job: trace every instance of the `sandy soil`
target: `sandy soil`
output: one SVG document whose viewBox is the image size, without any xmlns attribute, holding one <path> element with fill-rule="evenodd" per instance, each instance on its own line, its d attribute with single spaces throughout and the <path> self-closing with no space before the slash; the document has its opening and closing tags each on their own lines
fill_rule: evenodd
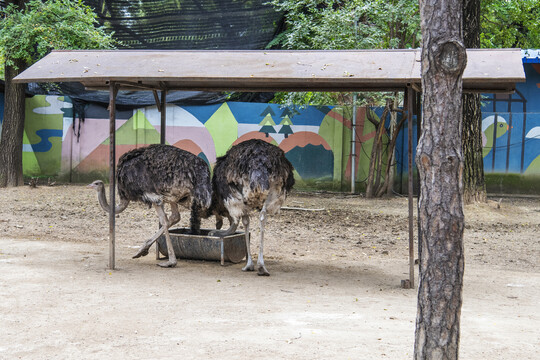
<svg viewBox="0 0 540 360">
<path fill-rule="evenodd" d="M 265 238 L 265 261 L 271 277 L 263 277 L 241 271 L 242 264 L 220 266 L 219 262 L 180 260 L 176 269 L 157 268 L 154 254 L 138 259 L 131 258 L 139 246 L 158 226 L 154 211 L 134 203 L 117 218 L 116 271 L 108 270 L 108 216 L 99 208 L 94 191 L 81 186 L 51 186 L 0 189 L 0 359 L 244 359 L 254 357 L 261 359 L 408 359 L 412 357 L 416 311 L 416 290 L 401 290 L 400 281 L 408 277 L 407 200 L 403 198 L 367 200 L 359 196 L 337 194 L 297 192 L 287 200 L 286 206 L 325 210 L 321 211 L 283 210 L 280 215 L 270 218 Z M 538 359 L 540 344 L 540 200 L 536 198 L 503 198 L 501 210 L 487 204 L 466 206 L 466 267 L 462 314 L 461 359 Z M 258 253 L 258 222 L 255 214 L 252 218 L 253 255 Z M 189 215 L 184 211 L 180 226 L 188 226 Z M 209 219 L 202 226 L 211 227 Z"/>
</svg>

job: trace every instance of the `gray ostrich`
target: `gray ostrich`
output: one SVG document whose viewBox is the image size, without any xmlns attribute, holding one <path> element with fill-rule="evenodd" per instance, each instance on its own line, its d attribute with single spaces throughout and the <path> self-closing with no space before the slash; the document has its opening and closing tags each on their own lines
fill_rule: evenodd
<svg viewBox="0 0 540 360">
<path fill-rule="evenodd" d="M 169 260 L 158 265 L 164 267 L 174 267 L 177 262 L 168 229 L 180 220 L 178 204 L 188 208 L 191 203 L 191 232 L 197 234 L 200 229 L 200 217 L 211 204 L 211 185 L 209 167 L 202 159 L 184 150 L 168 145 L 151 145 L 149 146 L 132 150 L 122 155 L 119 160 L 117 170 L 117 185 L 120 202 L 114 209 L 115 213 L 120 213 L 127 207 L 130 201 L 139 201 L 154 207 L 158 215 L 161 226 L 159 230 L 141 246 L 134 258 L 147 255 L 150 247 L 161 234 L 165 233 Z M 110 213 L 110 207 L 107 201 L 102 180 L 97 180 L 87 186 L 97 190 L 99 203 L 105 212 Z M 164 203 L 170 204 L 171 210 L 171 215 L 168 219 L 164 209 Z"/>
<path fill-rule="evenodd" d="M 260 248 L 257 262 L 259 275 L 269 276 L 269 273 L 264 265 L 263 250 L 264 227 L 268 213 L 272 215 L 278 212 L 294 184 L 293 166 L 286 158 L 284 152 L 278 147 L 258 139 L 244 141 L 234 146 L 223 156 L 217 159 L 212 180 L 212 204 L 206 215 L 216 215 L 217 226 L 219 230 L 222 224 L 222 217 L 228 217 L 230 224 L 230 229 L 213 231 L 210 235 L 226 236 L 234 233 L 241 219 L 245 229 L 245 237 L 247 252 L 247 262 L 242 271 L 253 271 L 254 267 L 250 251 L 249 225 L 250 219 L 249 214 L 251 210 L 260 210 Z"/>
</svg>

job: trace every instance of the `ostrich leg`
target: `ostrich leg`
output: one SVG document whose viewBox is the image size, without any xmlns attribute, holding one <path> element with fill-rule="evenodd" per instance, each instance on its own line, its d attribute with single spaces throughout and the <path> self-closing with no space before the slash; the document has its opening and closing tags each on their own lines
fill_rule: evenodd
<svg viewBox="0 0 540 360">
<path fill-rule="evenodd" d="M 168 229 L 174 225 L 179 222 L 181 218 L 177 203 L 170 203 L 171 209 L 171 216 L 168 218 L 169 222 Z M 160 227 L 158 232 L 150 239 L 145 243 L 146 253 L 148 253 L 150 247 L 154 241 L 156 241 L 159 236 L 163 233 L 164 229 L 160 223 Z M 159 249 L 159 243 L 156 243 L 156 260 L 161 260 Z M 138 253 L 141 251 L 140 249 Z"/>
<path fill-rule="evenodd" d="M 209 232 L 209 235 L 212 236 L 224 237 L 229 235 L 234 234 L 238 226 L 239 222 L 238 220 L 234 221 L 235 220 L 231 221 L 231 219 L 229 219 L 231 222 L 229 229 L 225 230 L 214 230 Z M 221 224 L 222 226 L 222 222 L 221 220 Z"/>
<path fill-rule="evenodd" d="M 154 205 L 158 214 L 160 221 L 161 226 L 159 230 L 149 239 L 142 245 L 137 253 L 132 258 L 136 258 L 147 255 L 149 251 L 150 246 L 167 230 L 166 235 L 166 240 L 168 236 L 168 228 L 177 223 L 180 219 L 180 215 L 177 204 L 171 204 L 171 218 L 167 222 L 167 217 L 164 211 L 163 206 Z M 169 260 L 170 258 L 170 250 L 169 243 L 167 243 L 169 254 Z M 165 221 L 161 218 L 160 211 L 162 212 L 164 217 Z M 176 257 L 173 258 L 176 260 Z"/>
<path fill-rule="evenodd" d="M 166 225 L 163 226 L 165 235 L 168 252 L 169 260 L 165 262 L 157 264 L 162 267 L 175 267 L 177 263 L 177 260 L 169 233 L 168 228 L 170 226 L 167 217 L 166 213 L 165 213 L 163 204 L 159 205 L 154 204 L 154 206 L 158 214 L 161 223 Z"/>
<path fill-rule="evenodd" d="M 254 266 L 252 260 L 250 249 L 250 245 L 249 226 L 250 220 L 249 215 L 245 215 L 242 217 L 242 221 L 245 229 L 245 238 L 247 257 L 246 265 L 242 268 L 242 271 L 254 271 Z"/>
<path fill-rule="evenodd" d="M 176 203 L 170 203 L 171 209 L 171 215 L 168 220 L 169 220 L 169 224 L 168 228 L 169 228 L 179 222 L 181 217 L 180 218 L 180 214 L 178 206 Z"/>
<path fill-rule="evenodd" d="M 266 202 L 260 213 L 260 234 L 261 232 L 260 241 L 260 248 L 257 262 L 258 268 L 258 275 L 261 276 L 269 276 L 270 274 L 267 270 L 264 264 L 263 253 L 264 228 L 266 223 L 267 210 L 266 209 Z"/>
</svg>

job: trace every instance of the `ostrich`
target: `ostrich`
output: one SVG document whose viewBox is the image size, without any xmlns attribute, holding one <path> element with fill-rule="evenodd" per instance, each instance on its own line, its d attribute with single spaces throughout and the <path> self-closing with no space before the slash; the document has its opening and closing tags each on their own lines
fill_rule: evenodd
<svg viewBox="0 0 540 360">
<path fill-rule="evenodd" d="M 228 217 L 231 226 L 228 230 L 218 230 L 211 232 L 211 235 L 226 236 L 234 233 L 241 219 L 245 229 L 245 239 L 247 251 L 247 261 L 243 271 L 253 271 L 254 267 L 250 251 L 249 224 L 250 220 L 249 211 L 256 209 L 260 211 L 260 248 L 257 262 L 258 270 L 258 275 L 268 276 L 269 274 L 264 264 L 263 251 L 264 228 L 268 214 L 272 215 L 278 212 L 294 184 L 293 167 L 281 149 L 261 140 L 256 139 L 245 141 L 234 146 L 223 156 L 217 159 L 212 180 L 212 203 L 206 215 L 216 214 L 217 228 L 220 229 L 222 222 L 222 217 Z"/>
<path fill-rule="evenodd" d="M 155 208 L 158 215 L 161 226 L 157 232 L 141 246 L 134 258 L 147 255 L 150 247 L 161 234 L 165 233 L 169 260 L 158 265 L 164 267 L 174 267 L 177 261 L 169 234 L 168 228 L 180 220 L 178 204 L 188 207 L 191 203 L 191 232 L 197 234 L 200 229 L 200 217 L 211 204 L 211 185 L 209 167 L 202 159 L 184 150 L 168 145 L 151 145 L 149 146 L 132 150 L 122 155 L 119 160 L 117 170 L 117 184 L 120 203 L 114 207 L 115 213 L 120 213 L 127 207 L 130 201 L 140 201 Z M 99 203 L 105 212 L 110 213 L 110 207 L 107 201 L 102 180 L 97 180 L 87 186 L 97 190 Z M 164 202 L 171 205 L 171 215 L 168 219 L 164 209 Z"/>
</svg>

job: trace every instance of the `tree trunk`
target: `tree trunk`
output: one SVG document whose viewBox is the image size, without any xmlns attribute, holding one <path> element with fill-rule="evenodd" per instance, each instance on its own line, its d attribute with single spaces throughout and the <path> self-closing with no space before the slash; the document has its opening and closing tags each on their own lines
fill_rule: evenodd
<svg viewBox="0 0 540 360">
<path fill-rule="evenodd" d="M 22 154 L 22 146 L 25 115 L 25 84 L 13 84 L 12 79 L 24 70 L 24 61 L 16 60 L 15 63 L 16 67 L 10 66 L 5 66 L 5 92 L 4 115 L 0 145 L 0 187 L 10 187 L 23 185 Z"/>
<path fill-rule="evenodd" d="M 420 259 L 418 301 L 414 355 L 416 359 L 458 359 L 464 263 L 463 246 L 463 233 L 464 225 L 462 180 L 463 162 L 461 149 L 462 91 L 462 76 L 466 63 L 466 52 L 462 42 L 462 0 L 439 1 L 435 0 L 421 0 L 420 4 L 422 39 L 422 69 L 423 115 L 422 133 L 417 150 L 416 162 L 418 166 L 420 181 L 419 213 L 420 235 L 419 251 Z"/>
<path fill-rule="evenodd" d="M 372 198 L 377 190 L 374 186 L 375 186 L 375 176 L 377 164 L 379 146 L 378 145 L 382 140 L 382 136 L 385 130 L 384 126 L 384 122 L 388 112 L 388 107 L 385 107 L 378 123 L 376 121 L 372 113 L 368 110 L 366 114 L 366 118 L 373 124 L 375 125 L 376 132 L 376 136 L 374 137 L 369 166 L 368 177 L 366 183 L 366 198 Z"/>
<path fill-rule="evenodd" d="M 395 147 L 399 133 L 406 119 L 406 116 L 403 116 L 398 125 L 394 126 L 393 131 L 391 131 L 392 137 L 388 147 L 388 165 L 386 169 L 385 180 L 383 184 L 377 192 L 376 197 L 382 197 L 385 193 L 389 195 L 393 194 L 392 193 L 393 177 L 393 172 L 392 170 L 394 166 L 393 164 L 395 151 Z"/>
<path fill-rule="evenodd" d="M 463 120 L 462 143 L 464 162 L 463 180 L 464 194 L 464 203 L 467 204 L 475 202 L 486 202 L 487 198 L 484 177 L 482 145 L 481 119 L 480 102 L 480 95 L 476 94 L 463 94 Z"/>
<path fill-rule="evenodd" d="M 464 188 L 464 203 L 481 202 L 486 202 L 486 191 L 484 177 L 482 149 L 481 114 L 481 107 L 480 96 L 477 94 L 463 94 L 463 115 L 462 148 L 464 159 L 463 186 Z M 467 48 L 480 48 L 480 0 L 463 0 L 463 29 L 464 43 Z"/>
</svg>

